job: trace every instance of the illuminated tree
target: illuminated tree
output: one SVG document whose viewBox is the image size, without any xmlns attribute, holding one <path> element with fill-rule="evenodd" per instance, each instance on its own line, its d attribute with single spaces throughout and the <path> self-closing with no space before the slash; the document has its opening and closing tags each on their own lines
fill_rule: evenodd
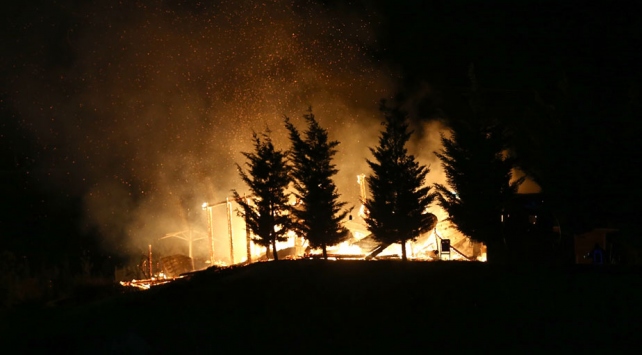
<svg viewBox="0 0 642 355">
<path fill-rule="evenodd" d="M 348 210 L 341 211 L 346 202 L 339 202 L 337 188 L 331 178 L 338 172 L 331 160 L 336 153 L 337 141 L 328 141 L 328 133 L 317 122 L 311 108 L 309 108 L 308 113 L 303 116 L 308 126 L 303 139 L 300 133 L 286 116 L 285 123 L 292 145 L 290 157 L 293 165 L 291 174 L 293 178 L 295 193 L 298 203 L 292 211 L 294 218 L 294 225 L 297 233 L 308 240 L 311 247 L 322 249 L 324 259 L 327 259 L 327 246 L 337 244 L 347 239 L 349 232 L 341 223 L 349 212 Z"/>
<path fill-rule="evenodd" d="M 250 153 L 246 152 L 241 153 L 249 160 L 245 163 L 249 171 L 245 172 L 237 163 L 237 168 L 242 179 L 249 187 L 251 195 L 247 200 L 241 197 L 236 190 L 232 191 L 241 208 L 239 215 L 245 219 L 248 227 L 255 236 L 252 241 L 267 248 L 272 245 L 274 260 L 278 260 L 276 241 L 286 241 L 286 235 L 291 229 L 289 198 L 286 190 L 291 180 L 288 173 L 290 168 L 287 163 L 286 153 L 275 149 L 268 132 L 261 135 L 253 134 L 254 152 Z"/>
<path fill-rule="evenodd" d="M 507 155 L 508 141 L 506 130 L 496 121 L 487 117 L 481 106 L 477 89 L 473 80 L 473 90 L 470 103 L 472 114 L 469 120 L 449 120 L 451 137 L 442 136 L 443 150 L 435 153 L 441 161 L 445 171 L 448 185 L 434 184 L 438 194 L 438 202 L 449 215 L 449 219 L 455 224 L 458 230 L 475 241 L 484 243 L 487 247 L 487 260 L 491 262 L 500 261 L 506 248 L 503 232 L 503 209 L 507 202 L 517 193 L 517 189 L 523 178 L 511 183 L 514 160 Z"/>
<path fill-rule="evenodd" d="M 406 242 L 415 240 L 419 236 L 434 227 L 435 216 L 425 211 L 434 199 L 429 186 L 425 185 L 425 179 L 429 169 L 416 162 L 413 155 L 408 155 L 405 145 L 412 133 L 408 129 L 406 113 L 397 108 L 388 108 L 383 100 L 380 109 L 384 115 L 385 119 L 383 123 L 385 130 L 381 133 L 378 146 L 370 149 L 376 161 L 366 160 L 374 173 L 367 180 L 372 198 L 367 198 L 364 204 L 368 211 L 366 219 L 367 227 L 377 241 L 384 243 L 400 243 L 402 247 L 402 259 L 406 261 Z"/>
</svg>

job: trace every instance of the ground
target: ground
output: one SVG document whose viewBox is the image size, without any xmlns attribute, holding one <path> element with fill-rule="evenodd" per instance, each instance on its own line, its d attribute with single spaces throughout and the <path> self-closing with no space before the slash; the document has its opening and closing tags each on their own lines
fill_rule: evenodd
<svg viewBox="0 0 642 355">
<path fill-rule="evenodd" d="M 89 304 L 40 310 L 21 310 L 6 317 L 2 332 L 9 344 L 47 353 L 158 353 L 269 352 L 338 353 L 376 351 L 422 351 L 446 350 L 450 352 L 504 350 L 623 350 L 638 347 L 637 336 L 641 330 L 642 308 L 642 270 L 603 267 L 501 266 L 472 262 L 339 261 L 300 260 L 295 261 L 263 262 L 227 270 L 208 270 L 168 285 L 108 298 Z"/>
</svg>

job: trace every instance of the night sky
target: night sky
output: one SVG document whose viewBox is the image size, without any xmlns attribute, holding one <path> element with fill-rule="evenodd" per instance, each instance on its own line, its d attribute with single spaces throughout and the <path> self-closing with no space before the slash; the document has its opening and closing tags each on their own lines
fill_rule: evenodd
<svg viewBox="0 0 642 355">
<path fill-rule="evenodd" d="M 34 1 L 3 8 L 0 123 L 2 214 L 0 218 L 0 248 L 52 258 L 50 251 L 73 254 L 85 247 L 120 255 L 134 254 L 162 235 L 188 227 L 205 228 L 200 203 L 224 199 L 232 188 L 244 191 L 233 164 L 244 162 L 240 152 L 251 150 L 251 133 L 269 128 L 281 149 L 288 148 L 283 125 L 284 114 L 298 123 L 309 104 L 331 136 L 341 142 L 337 159 L 339 192 L 350 205 L 358 204 L 356 175 L 367 171 L 368 146 L 375 145 L 381 117 L 377 111 L 379 99 L 397 97 L 410 110 L 416 135 L 410 147 L 423 163 L 432 163 L 431 183 L 444 181 L 434 155 L 443 118 L 465 111 L 462 95 L 469 87 L 468 69 L 473 63 L 479 84 L 492 94 L 489 103 L 508 122 L 518 122 L 535 91 L 548 98 L 564 77 L 589 95 L 596 111 L 609 112 L 631 100 L 631 88 L 640 82 L 640 31 L 633 2 L 587 4 L 580 1 L 299 1 L 143 1 Z"/>
</svg>

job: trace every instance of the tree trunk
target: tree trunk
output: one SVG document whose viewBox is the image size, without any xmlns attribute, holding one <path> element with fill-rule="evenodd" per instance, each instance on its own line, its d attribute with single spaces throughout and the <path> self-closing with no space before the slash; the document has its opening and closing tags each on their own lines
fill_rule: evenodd
<svg viewBox="0 0 642 355">
<path fill-rule="evenodd" d="M 473 254 L 472 256 L 474 260 L 477 260 L 481 255 L 481 244 L 480 242 L 471 240 L 473 250 Z"/>
<path fill-rule="evenodd" d="M 278 261 L 278 256 L 276 244 L 276 240 L 273 240 L 272 243 L 272 247 L 273 251 L 274 261 Z"/>
<path fill-rule="evenodd" d="M 323 256 L 324 260 L 327 260 L 328 259 L 327 252 L 327 247 L 325 242 L 322 243 L 322 248 Z"/>
<path fill-rule="evenodd" d="M 407 261 L 406 248 L 406 241 L 404 238 L 401 242 L 402 255 L 402 259 L 403 261 Z"/>
<path fill-rule="evenodd" d="M 505 245 L 500 241 L 496 242 L 486 243 L 487 250 L 486 259 L 488 263 L 499 264 L 506 262 L 507 255 Z"/>
</svg>

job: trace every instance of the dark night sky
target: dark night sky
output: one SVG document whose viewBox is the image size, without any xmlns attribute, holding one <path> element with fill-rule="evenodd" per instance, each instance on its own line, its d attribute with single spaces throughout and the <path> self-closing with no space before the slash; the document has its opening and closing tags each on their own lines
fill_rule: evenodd
<svg viewBox="0 0 642 355">
<path fill-rule="evenodd" d="M 372 145 L 377 132 L 377 100 L 398 93 L 423 108 L 414 116 L 421 138 L 414 146 L 428 148 L 416 155 L 431 163 L 435 136 L 424 130 L 435 129 L 424 119 L 438 110 L 454 116 L 462 104 L 461 95 L 469 85 L 467 70 L 472 62 L 481 85 L 496 94 L 495 102 L 513 115 L 534 90 L 550 94 L 564 75 L 575 85 L 590 92 L 597 108 L 606 111 L 616 102 L 625 101 L 630 86 L 640 81 L 640 27 L 634 2 L 536 1 L 360 1 L 345 4 L 341 1 L 269 1 L 256 6 L 254 2 L 136 1 L 115 4 L 111 1 L 63 1 L 14 2 L 3 10 L 2 33 L 0 155 L 3 200 L 0 249 L 23 249 L 25 245 L 68 248 L 96 234 L 107 251 L 138 247 L 127 240 L 145 240 L 180 227 L 192 219 L 184 210 L 207 199 L 220 199 L 231 188 L 240 188 L 232 163 L 241 161 L 239 152 L 248 149 L 250 132 L 270 125 L 278 139 L 282 114 L 297 118 L 312 103 L 320 120 L 343 145 L 337 162 L 344 175 L 338 176 L 340 191 L 351 202 L 358 192 L 354 177 L 365 169 L 368 145 Z"/>
</svg>

